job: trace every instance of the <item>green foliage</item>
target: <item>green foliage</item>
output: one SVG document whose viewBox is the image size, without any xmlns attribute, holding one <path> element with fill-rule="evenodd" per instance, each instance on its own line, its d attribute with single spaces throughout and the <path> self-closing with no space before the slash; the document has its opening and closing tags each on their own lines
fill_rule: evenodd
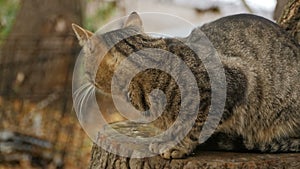
<svg viewBox="0 0 300 169">
<path fill-rule="evenodd" d="M 14 20 L 20 5 L 20 0 L 0 0 L 0 44 L 2 43 L 5 38 L 6 38 L 8 34 L 11 29 Z"/>
<path fill-rule="evenodd" d="M 107 1 L 96 3 L 98 1 L 93 0 L 89 0 L 88 3 L 88 4 L 95 3 L 92 5 L 96 5 L 97 6 L 92 9 L 87 4 L 86 15 L 84 19 L 84 27 L 93 32 L 97 30 L 99 27 L 100 26 L 107 22 L 108 19 L 113 15 L 116 10 L 117 5 L 116 2 L 117 1 Z M 90 11 L 91 10 L 93 11 Z"/>
</svg>

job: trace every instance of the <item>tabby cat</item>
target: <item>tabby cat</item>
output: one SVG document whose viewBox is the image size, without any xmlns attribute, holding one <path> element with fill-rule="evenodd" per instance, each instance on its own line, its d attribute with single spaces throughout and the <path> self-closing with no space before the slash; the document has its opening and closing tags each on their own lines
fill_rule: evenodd
<svg viewBox="0 0 300 169">
<path fill-rule="evenodd" d="M 216 49 L 222 62 L 226 78 L 226 99 L 224 111 L 220 123 L 212 136 L 208 141 L 214 142 L 218 148 L 228 150 L 249 150 L 263 152 L 300 152 L 300 47 L 287 33 L 274 23 L 261 17 L 248 14 L 240 14 L 222 18 L 204 25 L 200 29 L 212 43 Z M 187 40 L 200 43 L 202 34 L 195 30 L 186 38 L 169 38 L 153 37 L 144 33 L 141 19 L 137 13 L 133 12 L 124 23 L 123 28 L 94 36 L 92 33 L 74 24 L 73 28 L 81 45 L 84 46 L 84 50 L 89 56 L 96 55 L 95 48 L 101 50 L 107 48 L 114 39 L 120 39 L 102 59 L 101 63 L 98 68 L 92 61 L 87 61 L 87 75 L 99 91 L 106 94 L 111 94 L 111 82 L 115 71 L 123 59 L 136 52 L 145 48 L 155 48 L 169 51 L 182 59 L 195 76 L 201 97 L 197 119 L 189 133 L 176 145 L 166 150 L 164 149 L 167 143 L 175 140 L 170 140 L 166 142 L 153 142 L 149 147 L 150 151 L 158 153 L 164 158 L 168 159 L 177 158 L 182 158 L 191 154 L 199 144 L 199 134 L 208 115 L 211 103 L 211 88 L 209 76 L 202 62 L 191 49 L 182 43 Z M 136 75 L 130 82 L 128 98 L 133 106 L 141 112 L 147 112 L 151 104 L 148 97 L 153 89 L 159 89 L 165 93 L 167 101 L 163 114 L 152 123 L 164 130 L 170 127 L 175 120 L 179 112 L 181 101 L 180 91 L 175 79 L 170 75 L 158 69 L 149 68 Z M 94 77 L 88 67 L 95 68 L 97 68 Z M 127 37 L 125 36 L 132 33 L 136 35 Z M 183 125 L 189 121 L 182 121 Z M 135 69 L 133 63 L 131 69 Z"/>
</svg>

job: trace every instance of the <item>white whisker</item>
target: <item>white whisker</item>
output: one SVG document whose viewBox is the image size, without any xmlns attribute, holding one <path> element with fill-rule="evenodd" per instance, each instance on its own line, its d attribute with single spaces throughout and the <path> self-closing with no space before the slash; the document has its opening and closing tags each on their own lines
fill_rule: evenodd
<svg viewBox="0 0 300 169">
<path fill-rule="evenodd" d="M 93 86 L 91 83 L 85 83 L 76 90 L 73 95 L 75 104 L 75 108 L 79 113 L 81 110 L 83 105 L 82 104 L 83 100 L 85 99 L 86 95 Z"/>
<path fill-rule="evenodd" d="M 86 107 L 90 98 L 90 97 L 92 94 L 94 90 L 94 86 L 92 85 L 91 85 L 86 88 L 85 89 L 84 94 L 83 92 L 80 98 L 79 105 L 79 110 L 80 118 L 84 117 L 82 115 L 84 111 L 85 111 L 87 107 Z"/>
<path fill-rule="evenodd" d="M 86 83 L 84 84 L 77 89 L 73 94 L 74 97 L 76 98 L 78 94 L 80 94 L 82 90 L 83 92 L 84 88 L 88 87 L 93 84 L 89 83 Z"/>
</svg>

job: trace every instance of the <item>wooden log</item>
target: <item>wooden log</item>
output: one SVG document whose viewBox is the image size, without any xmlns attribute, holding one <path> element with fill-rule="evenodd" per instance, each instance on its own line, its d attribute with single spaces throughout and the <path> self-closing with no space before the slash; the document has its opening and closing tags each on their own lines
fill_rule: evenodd
<svg viewBox="0 0 300 169">
<path fill-rule="evenodd" d="M 192 155 L 184 159 L 176 159 L 166 160 L 157 155 L 151 157 L 137 158 L 124 157 L 105 150 L 99 145 L 106 146 L 112 146 L 119 151 L 124 151 L 124 146 L 132 149 L 135 151 L 130 151 L 126 150 L 127 155 L 135 155 L 140 151 L 144 152 L 148 151 L 147 144 L 136 144 L 124 142 L 121 138 L 119 140 L 120 135 L 113 135 L 113 138 L 108 141 L 107 136 L 114 133 L 113 129 L 114 129 L 120 133 L 133 137 L 151 137 L 161 132 L 153 126 L 146 124 L 141 125 L 126 121 L 116 123 L 109 125 L 113 128 L 106 128 L 100 132 L 103 134 L 98 137 L 98 144 L 94 144 L 91 155 L 91 159 L 89 169 L 114 169 L 112 168 L 120 169 L 159 169 L 163 168 L 176 169 L 192 169 L 197 168 L 201 169 L 208 168 L 212 169 L 226 168 L 279 168 L 300 169 L 300 159 L 299 161 L 300 154 L 295 153 L 275 154 L 247 153 L 227 152 L 201 151 L 201 149 L 197 149 Z"/>
</svg>

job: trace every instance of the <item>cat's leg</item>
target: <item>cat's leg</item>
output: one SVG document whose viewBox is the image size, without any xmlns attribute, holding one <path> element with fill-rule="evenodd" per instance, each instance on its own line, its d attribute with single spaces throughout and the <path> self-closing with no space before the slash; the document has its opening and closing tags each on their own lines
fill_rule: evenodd
<svg viewBox="0 0 300 169">
<path fill-rule="evenodd" d="M 149 149 L 152 152 L 160 154 L 164 158 L 168 159 L 177 158 L 183 158 L 191 154 L 198 146 L 201 148 L 201 146 L 213 150 L 228 150 L 241 151 L 246 150 L 243 141 L 243 137 L 239 136 L 233 131 L 230 133 L 226 133 L 219 131 L 222 127 L 222 124 L 218 126 L 215 130 L 209 131 L 202 131 L 202 128 L 206 118 L 204 117 L 206 113 L 199 113 L 196 121 L 194 125 L 189 120 L 185 120 L 185 122 L 180 124 L 181 130 L 177 131 L 173 131 L 172 135 L 176 137 L 166 139 L 163 141 L 157 141 L 150 144 Z M 222 117 L 221 122 L 225 123 L 224 120 L 228 119 L 232 116 L 232 112 L 225 109 Z M 183 130 L 187 129 L 189 125 L 193 125 L 193 126 L 186 136 L 177 137 L 184 133 Z M 200 137 L 200 133 L 203 138 L 207 138 L 208 139 L 201 143 L 199 141 Z M 176 141 L 176 138 L 183 138 L 180 141 Z"/>
<path fill-rule="evenodd" d="M 160 141 L 154 142 L 149 145 L 149 150 L 154 153 L 160 154 L 162 158 L 168 159 L 183 158 L 191 154 L 194 150 L 199 144 L 198 138 L 199 136 L 199 132 L 196 132 L 190 131 L 187 136 L 185 136 L 182 140 L 177 142 L 173 140 L 169 141 Z"/>
<path fill-rule="evenodd" d="M 245 145 L 248 150 L 260 151 L 258 152 L 274 153 L 279 152 L 277 153 L 284 152 L 300 152 L 300 138 L 284 138 L 280 139 L 274 139 L 274 140 L 270 142 L 256 143 L 252 143 L 247 141 L 246 140 Z"/>
<path fill-rule="evenodd" d="M 182 158 L 187 156 L 193 152 L 196 148 L 201 151 L 205 150 L 226 151 L 237 151 L 241 152 L 246 150 L 245 146 L 243 142 L 243 138 L 240 136 L 229 134 L 224 133 L 220 132 L 215 132 L 208 140 L 201 144 L 199 144 L 198 139 L 196 136 L 191 133 L 180 142 L 177 144 L 174 142 L 162 143 L 164 142 L 155 142 L 150 145 L 150 151 L 154 152 L 155 153 L 159 153 L 162 157 L 167 159 L 178 158 Z M 177 146 L 171 147 L 172 144 Z M 159 152 L 165 149 L 166 151 Z"/>
<path fill-rule="evenodd" d="M 193 151 L 197 146 L 199 144 L 198 141 L 192 141 L 186 137 L 186 138 L 177 144 L 174 142 L 162 143 L 164 142 L 154 142 L 150 144 L 149 148 L 152 152 L 160 154 L 160 156 L 166 159 L 171 159 L 182 158 L 186 157 L 193 152 Z M 172 147 L 169 146 L 173 144 L 176 144 L 176 145 Z M 160 151 L 163 150 L 165 151 Z"/>
</svg>

